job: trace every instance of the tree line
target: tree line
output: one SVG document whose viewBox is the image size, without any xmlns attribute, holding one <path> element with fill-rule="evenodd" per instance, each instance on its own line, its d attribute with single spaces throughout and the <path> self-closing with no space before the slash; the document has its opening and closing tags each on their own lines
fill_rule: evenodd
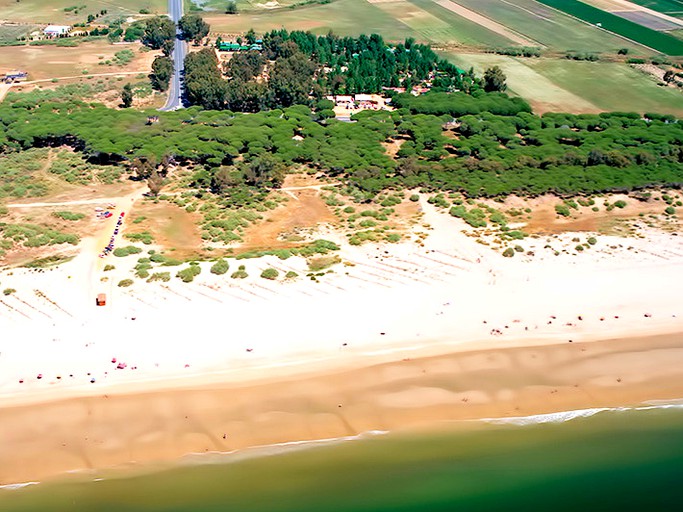
<svg viewBox="0 0 683 512">
<path fill-rule="evenodd" d="M 252 114 L 192 107 L 181 111 L 158 113 L 159 122 L 147 126 L 147 113 L 130 110 L 117 110 L 72 99 L 61 101 L 16 94 L 7 98 L 0 107 L 0 149 L 7 153 L 49 145 L 71 145 L 92 162 L 117 164 L 130 168 L 135 158 L 158 161 L 171 157 L 194 168 L 193 188 L 227 197 L 236 204 L 262 196 L 269 188 L 278 186 L 285 170 L 294 166 L 311 168 L 347 183 L 350 189 L 369 199 L 383 189 L 417 187 L 429 190 L 460 191 L 470 197 L 490 197 L 509 194 L 535 195 L 551 192 L 564 195 L 633 190 L 655 186 L 680 187 L 683 183 L 683 125 L 671 116 L 651 114 L 607 113 L 596 115 L 547 114 L 535 116 L 523 101 L 500 93 L 479 92 L 472 95 L 461 93 L 431 93 L 417 98 L 398 96 L 400 107 L 394 111 L 365 111 L 354 115 L 352 124 L 323 118 L 304 104 Z M 383 143 L 399 139 L 403 142 L 395 158 L 386 153 Z"/>
</svg>

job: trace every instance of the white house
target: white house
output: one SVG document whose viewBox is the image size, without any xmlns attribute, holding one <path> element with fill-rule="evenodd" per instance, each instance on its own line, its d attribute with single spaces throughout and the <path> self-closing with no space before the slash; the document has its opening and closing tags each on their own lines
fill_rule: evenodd
<svg viewBox="0 0 683 512">
<path fill-rule="evenodd" d="M 50 25 L 43 29 L 43 33 L 46 37 L 51 38 L 59 37 L 64 36 L 69 34 L 71 27 L 69 26 Z"/>
</svg>

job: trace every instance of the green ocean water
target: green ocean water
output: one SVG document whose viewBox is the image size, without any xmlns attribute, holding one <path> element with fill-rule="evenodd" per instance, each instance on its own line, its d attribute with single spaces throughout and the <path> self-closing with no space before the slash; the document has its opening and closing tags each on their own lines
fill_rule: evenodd
<svg viewBox="0 0 683 512">
<path fill-rule="evenodd" d="M 582 511 L 666 511 L 683 509 L 683 407 L 657 408 L 604 411 L 567 421 L 567 415 L 559 415 L 551 422 L 539 423 L 536 417 L 513 423 L 459 422 L 435 432 L 408 435 L 374 435 L 351 441 L 279 447 L 235 454 L 198 456 L 173 467 L 135 474 L 130 471 L 73 475 L 63 480 L 15 489 L 0 489 L 0 511 L 158 511 L 369 512 L 523 510 Z"/>
</svg>

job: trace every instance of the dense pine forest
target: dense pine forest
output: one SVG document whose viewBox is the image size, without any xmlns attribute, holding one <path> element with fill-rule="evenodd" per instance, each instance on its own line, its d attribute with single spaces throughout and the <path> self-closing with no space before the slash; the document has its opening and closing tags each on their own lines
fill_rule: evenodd
<svg viewBox="0 0 683 512">
<path fill-rule="evenodd" d="M 229 109 L 234 111 L 251 112 L 287 107 L 298 104 L 309 105 L 329 94 L 381 93 L 385 88 L 404 88 L 408 90 L 428 80 L 434 91 L 456 91 L 472 92 L 483 88 L 483 83 L 470 71 L 464 71 L 438 56 L 429 46 L 418 44 L 410 39 L 398 45 L 387 44 L 380 35 L 353 37 L 321 36 L 299 31 L 289 32 L 283 29 L 266 33 L 261 43 L 263 51 L 236 52 L 222 69 L 212 49 L 206 48 L 187 56 L 185 64 L 186 96 L 189 104 L 211 109 Z M 251 31 L 246 37 L 248 43 L 256 42 L 256 35 Z"/>
<path fill-rule="evenodd" d="M 679 187 L 683 182 L 683 126 L 670 116 L 609 113 L 597 115 L 548 114 L 535 116 L 524 101 L 498 93 L 478 92 L 472 95 L 461 93 L 432 93 L 417 98 L 407 95 L 396 96 L 397 111 L 367 111 L 357 114 L 353 123 L 321 118 L 315 110 L 303 105 L 253 114 L 239 114 L 224 110 L 203 110 L 197 107 L 160 114 L 159 123 L 147 124 L 148 113 L 129 110 L 116 110 L 77 100 L 37 100 L 31 94 L 10 96 L 0 108 L 0 147 L 3 152 L 17 152 L 31 147 L 66 144 L 82 151 L 83 157 L 95 163 L 117 163 L 128 168 L 136 158 L 160 162 L 165 156 L 195 166 L 194 186 L 209 193 L 240 197 L 279 186 L 283 170 L 295 167 L 318 170 L 345 182 L 368 199 L 386 188 L 420 187 L 431 190 L 460 191 L 471 197 L 488 197 L 516 193 L 530 196 L 550 192 L 566 195 L 629 190 L 661 185 Z M 391 139 L 403 142 L 395 158 L 387 153 L 383 144 Z"/>
</svg>

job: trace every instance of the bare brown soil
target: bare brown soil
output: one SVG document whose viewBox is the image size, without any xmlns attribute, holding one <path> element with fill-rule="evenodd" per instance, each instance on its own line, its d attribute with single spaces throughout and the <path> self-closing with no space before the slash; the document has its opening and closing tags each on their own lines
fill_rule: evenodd
<svg viewBox="0 0 683 512">
<path fill-rule="evenodd" d="M 167 202 L 138 201 L 128 215 L 126 227 L 126 233 L 139 233 L 147 231 L 154 236 L 154 244 L 159 246 L 171 256 L 180 259 L 190 258 L 202 253 L 202 239 L 198 226 L 202 220 L 198 214 L 190 213 L 175 205 Z M 141 222 L 137 223 L 132 222 L 138 217 L 146 217 Z"/>
<path fill-rule="evenodd" d="M 295 235 L 298 230 L 310 228 L 314 228 L 323 223 L 333 223 L 337 221 L 336 217 L 321 198 L 318 191 L 313 189 L 288 191 L 289 201 L 271 212 L 267 213 L 262 221 L 246 229 L 243 237 L 244 241 L 239 250 L 270 249 L 295 247 L 301 244 L 296 240 L 287 240 L 288 236 Z"/>
</svg>

